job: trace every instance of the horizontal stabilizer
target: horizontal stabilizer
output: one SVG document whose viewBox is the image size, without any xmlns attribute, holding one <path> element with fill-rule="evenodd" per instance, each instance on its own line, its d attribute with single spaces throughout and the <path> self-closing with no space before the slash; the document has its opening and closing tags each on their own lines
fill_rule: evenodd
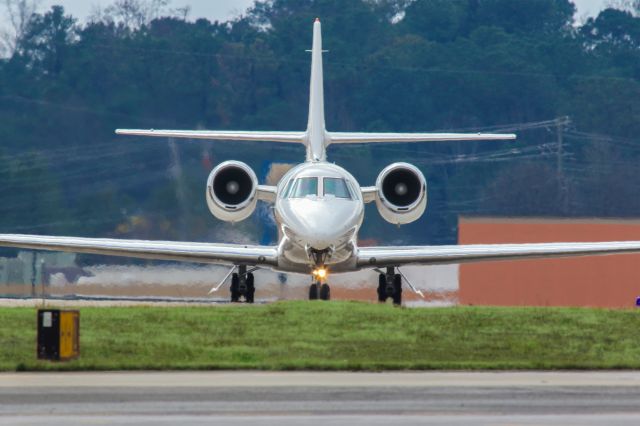
<svg viewBox="0 0 640 426">
<path fill-rule="evenodd" d="M 488 140 L 511 140 L 516 139 L 516 134 L 476 133 L 370 133 L 348 132 L 328 132 L 330 140 L 329 143 L 344 144 L 370 143 L 375 142 L 381 143 L 390 142 L 426 142 L 449 141 L 465 141 Z"/>
<path fill-rule="evenodd" d="M 196 139 L 219 140 L 263 141 L 293 143 L 304 143 L 305 139 L 305 132 L 271 131 L 233 131 L 185 130 L 160 130 L 150 129 L 146 130 L 140 129 L 117 129 L 116 134 L 123 135 L 144 136 L 174 138 L 187 138 Z"/>
</svg>

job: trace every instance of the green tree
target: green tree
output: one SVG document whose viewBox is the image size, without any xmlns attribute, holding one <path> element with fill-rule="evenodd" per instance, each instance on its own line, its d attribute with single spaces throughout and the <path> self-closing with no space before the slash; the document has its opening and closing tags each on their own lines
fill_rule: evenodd
<svg viewBox="0 0 640 426">
<path fill-rule="evenodd" d="M 29 22 L 23 38 L 20 43 L 22 47 L 22 53 L 27 59 L 30 66 L 42 68 L 44 72 L 55 76 L 61 72 L 68 53 L 70 44 L 74 41 L 76 20 L 70 16 L 64 14 L 64 8 L 60 6 L 54 6 L 43 15 L 35 14 Z"/>
</svg>

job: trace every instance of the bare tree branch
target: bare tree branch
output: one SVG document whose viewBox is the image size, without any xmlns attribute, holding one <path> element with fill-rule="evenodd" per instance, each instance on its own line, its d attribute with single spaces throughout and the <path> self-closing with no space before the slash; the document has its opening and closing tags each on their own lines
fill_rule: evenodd
<svg viewBox="0 0 640 426">
<path fill-rule="evenodd" d="M 40 5 L 41 0 L 3 0 L 2 4 L 5 11 L 6 11 L 10 28 L 0 31 L 0 44 L 7 55 L 13 55 L 19 49 L 19 45 L 33 16 L 37 11 Z"/>
<path fill-rule="evenodd" d="M 185 19 L 189 11 L 189 8 L 180 8 L 173 10 L 167 9 L 171 0 L 116 0 L 114 3 L 102 10 L 95 9 L 89 20 L 95 21 L 99 21 L 121 25 L 129 29 L 137 29 L 162 16 L 173 16 Z"/>
<path fill-rule="evenodd" d="M 640 0 L 609 0 L 606 5 L 610 8 L 613 8 L 622 10 L 627 11 L 631 13 L 635 16 L 640 16 Z"/>
</svg>

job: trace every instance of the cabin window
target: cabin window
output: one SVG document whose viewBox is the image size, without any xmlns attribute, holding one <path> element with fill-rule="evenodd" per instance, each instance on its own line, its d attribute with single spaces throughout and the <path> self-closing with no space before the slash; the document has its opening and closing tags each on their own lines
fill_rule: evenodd
<svg viewBox="0 0 640 426">
<path fill-rule="evenodd" d="M 324 195 L 332 195 L 338 198 L 352 199 L 350 192 L 344 179 L 340 178 L 331 178 L 325 177 L 323 180 Z"/>
<path fill-rule="evenodd" d="M 316 196 L 318 195 L 318 177 L 305 177 L 297 179 L 290 194 L 290 198 L 303 198 L 311 195 Z"/>
</svg>

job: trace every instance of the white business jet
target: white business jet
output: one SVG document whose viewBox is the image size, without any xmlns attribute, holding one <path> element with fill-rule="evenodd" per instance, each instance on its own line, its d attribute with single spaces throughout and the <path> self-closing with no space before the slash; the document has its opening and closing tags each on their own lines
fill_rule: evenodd
<svg viewBox="0 0 640 426">
<path fill-rule="evenodd" d="M 276 186 L 260 185 L 254 172 L 248 165 L 237 161 L 226 161 L 216 166 L 209 175 L 206 187 L 206 200 L 211 213 L 220 220 L 235 222 L 245 219 L 254 212 L 258 200 L 273 203 L 279 234 L 279 243 L 274 246 L 131 240 L 5 234 L 0 236 L 0 246 L 143 258 L 229 265 L 231 269 L 222 282 L 211 290 L 218 290 L 231 276 L 231 300 L 253 302 L 255 289 L 253 271 L 262 267 L 284 272 L 310 274 L 312 280 L 308 299 L 330 299 L 330 289 L 327 283 L 328 274 L 369 269 L 379 272 L 378 299 L 383 302 L 391 298 L 396 305 L 402 302 L 402 282 L 420 294 L 398 268 L 406 264 L 426 265 L 533 258 L 595 255 L 640 252 L 640 241 L 616 242 L 465 245 L 437 246 L 397 246 L 358 247 L 358 231 L 363 221 L 364 203 L 374 202 L 383 218 L 389 222 L 400 225 L 412 222 L 421 217 L 427 205 L 427 187 L 425 177 L 417 167 L 406 163 L 394 163 L 382 170 L 373 186 L 362 187 L 348 171 L 327 161 L 326 149 L 331 144 L 392 143 L 515 139 L 515 134 L 461 133 L 370 133 L 332 132 L 326 130 L 324 112 L 321 25 L 317 19 L 313 26 L 313 36 L 308 123 L 306 130 L 297 132 L 263 131 L 203 131 L 118 129 L 116 134 L 126 135 L 217 140 L 263 141 L 304 144 L 306 148 L 306 161 L 287 172 Z"/>
</svg>

